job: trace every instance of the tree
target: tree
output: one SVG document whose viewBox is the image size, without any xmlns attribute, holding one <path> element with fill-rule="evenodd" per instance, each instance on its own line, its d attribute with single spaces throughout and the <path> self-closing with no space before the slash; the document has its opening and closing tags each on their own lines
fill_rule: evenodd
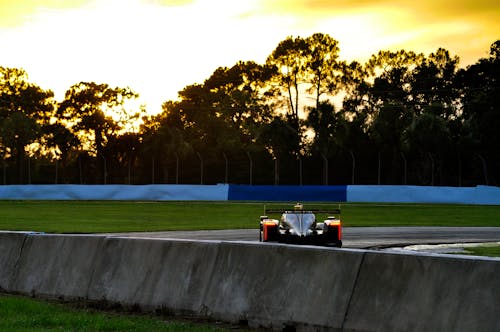
<svg viewBox="0 0 500 332">
<path fill-rule="evenodd" d="M 168 160 L 174 156 L 176 158 L 183 158 L 194 151 L 192 145 L 186 138 L 186 132 L 180 129 L 179 125 L 172 115 L 177 115 L 180 113 L 175 110 L 180 103 L 170 101 L 163 104 L 163 112 L 154 116 L 147 117 L 141 127 L 141 137 L 142 145 L 141 152 L 148 156 L 148 160 L 160 160 L 158 165 L 166 167 L 166 163 L 162 160 Z"/>
<path fill-rule="evenodd" d="M 300 37 L 290 37 L 280 42 L 276 48 L 268 58 L 265 63 L 274 68 L 275 72 L 274 78 L 279 86 L 285 89 L 287 97 L 288 117 L 298 119 L 299 109 L 299 97 L 300 93 L 299 84 L 305 81 L 306 55 L 308 52 L 308 46 L 306 41 Z"/>
<path fill-rule="evenodd" d="M 500 135 L 498 129 L 500 122 L 500 113 L 499 109 L 500 101 L 500 85 L 499 81 L 500 73 L 500 39 L 491 45 L 489 57 L 480 59 L 479 58 L 478 62 L 463 69 L 457 75 L 457 86 L 462 97 L 461 99 L 462 111 L 461 118 L 467 123 L 473 134 L 476 140 L 477 144 L 476 148 L 485 151 L 495 151 L 500 145 Z"/>
<path fill-rule="evenodd" d="M 175 128 L 183 132 L 186 139 L 196 150 L 213 151 L 224 151 L 244 148 L 255 142 L 255 138 L 261 124 L 271 121 L 271 108 L 266 103 L 267 92 L 265 82 L 271 77 L 268 67 L 258 65 L 253 62 L 239 62 L 230 68 L 220 67 L 202 84 L 189 85 L 179 92 L 180 101 L 164 103 L 165 123 L 170 129 Z"/>
<path fill-rule="evenodd" d="M 456 85 L 461 97 L 459 118 L 463 135 L 459 141 L 459 152 L 473 154 L 480 157 L 485 168 L 486 161 L 496 169 L 500 168 L 500 158 L 498 158 L 498 146 L 500 146 L 500 134 L 498 130 L 500 123 L 500 85 L 499 81 L 500 73 L 500 40 L 496 40 L 490 47 L 490 53 L 488 57 L 480 59 L 474 64 L 469 66 L 465 69 L 460 70 L 457 74 Z"/>
<path fill-rule="evenodd" d="M 328 155 L 332 153 L 332 150 L 336 148 L 337 144 L 336 138 L 337 132 L 337 126 L 339 122 L 339 114 L 335 112 L 335 108 L 334 105 L 328 102 L 321 102 L 318 107 L 311 107 L 307 119 L 307 123 L 314 131 L 314 137 L 312 146 L 312 150 L 318 152 L 323 155 Z"/>
<path fill-rule="evenodd" d="M 45 91 L 35 84 L 29 83 L 27 73 L 21 69 L 0 67 L 0 141 L 4 148 L 2 148 L 4 157 L 8 154 L 14 159 L 17 165 L 18 175 L 19 181 L 22 182 L 23 174 L 23 162 L 25 158 L 27 146 L 34 142 L 42 136 L 43 132 L 43 127 L 49 124 L 53 114 L 54 108 L 52 91 Z"/>
<path fill-rule="evenodd" d="M 324 94 L 329 93 L 333 95 L 340 89 L 342 80 L 344 73 L 345 62 L 338 61 L 339 53 L 338 41 L 326 34 L 316 33 L 305 39 L 307 50 L 305 53 L 306 59 L 305 68 L 307 72 L 307 82 L 312 85 L 307 91 L 315 96 L 315 106 L 317 110 L 320 105 L 320 97 Z"/>
<path fill-rule="evenodd" d="M 298 133 L 298 120 L 291 115 L 283 116 L 276 115 L 270 123 L 263 125 L 258 136 L 257 141 L 265 147 L 278 164 L 276 169 L 275 178 L 277 181 L 279 177 L 279 162 L 284 159 L 290 159 L 294 160 L 298 157 L 302 147 L 302 138 Z"/>
<path fill-rule="evenodd" d="M 411 101 L 415 110 L 415 112 L 419 114 L 423 112 L 430 111 L 443 117 L 448 118 L 455 115 L 456 111 L 454 105 L 458 96 L 454 89 L 455 76 L 457 72 L 459 59 L 458 57 L 451 57 L 449 51 L 439 48 L 436 52 L 423 59 L 413 71 L 410 91 Z"/>
<path fill-rule="evenodd" d="M 138 97 L 130 88 L 112 88 L 105 84 L 98 84 L 91 82 L 82 82 L 72 86 L 66 93 L 65 99 L 59 106 L 57 113 L 80 139 L 83 144 L 87 144 L 90 152 L 96 154 L 102 155 L 104 147 L 107 141 L 111 136 L 116 135 L 124 128 L 124 124 L 133 119 L 138 117 L 138 113 L 131 113 L 126 109 L 124 105 L 127 100 Z M 119 122 L 113 119 L 113 115 L 118 115 Z"/>
<path fill-rule="evenodd" d="M 225 130 L 220 131 L 221 138 L 217 143 L 223 150 L 233 149 L 239 147 L 248 147 L 251 143 L 255 143 L 255 138 L 260 126 L 264 123 L 268 123 L 272 117 L 272 109 L 266 99 L 269 92 L 267 83 L 271 76 L 271 72 L 268 67 L 259 65 L 253 62 L 239 62 L 230 68 L 220 68 L 215 71 L 210 78 L 205 81 L 205 86 L 213 95 L 213 101 L 212 106 L 215 112 L 223 122 Z"/>
</svg>

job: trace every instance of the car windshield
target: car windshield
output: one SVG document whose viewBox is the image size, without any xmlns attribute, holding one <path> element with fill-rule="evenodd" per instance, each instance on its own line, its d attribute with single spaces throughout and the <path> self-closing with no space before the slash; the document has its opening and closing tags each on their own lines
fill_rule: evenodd
<svg viewBox="0 0 500 332">
<path fill-rule="evenodd" d="M 314 222 L 315 220 L 315 215 L 312 213 L 301 213 L 285 212 L 282 217 L 283 221 L 285 221 L 290 224 L 293 224 L 299 221 L 310 223 Z"/>
</svg>

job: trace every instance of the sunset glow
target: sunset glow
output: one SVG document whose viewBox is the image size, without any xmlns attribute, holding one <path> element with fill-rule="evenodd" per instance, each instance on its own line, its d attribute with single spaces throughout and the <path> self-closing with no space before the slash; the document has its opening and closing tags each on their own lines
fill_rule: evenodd
<svg viewBox="0 0 500 332">
<path fill-rule="evenodd" d="M 358 0 L 354 1 L 298 0 L 79 0 L 72 1 L 54 0 L 0 0 L 0 66 L 25 68 L 31 81 L 46 89 L 52 89 L 60 101 L 70 86 L 81 81 L 91 81 L 122 87 L 129 86 L 140 95 L 150 113 L 159 113 L 161 102 L 177 98 L 177 92 L 187 85 L 202 82 L 219 66 L 231 66 L 239 60 L 252 60 L 262 64 L 280 41 L 291 35 L 306 37 L 316 32 L 328 34 L 339 41 L 342 59 L 366 61 L 369 56 L 381 50 L 407 49 L 428 54 L 442 46 L 461 58 L 461 67 L 470 64 L 487 55 L 489 46 L 500 37 L 500 2 L 483 0 L 469 1 L 422 1 L 403 4 L 394 0 Z"/>
</svg>

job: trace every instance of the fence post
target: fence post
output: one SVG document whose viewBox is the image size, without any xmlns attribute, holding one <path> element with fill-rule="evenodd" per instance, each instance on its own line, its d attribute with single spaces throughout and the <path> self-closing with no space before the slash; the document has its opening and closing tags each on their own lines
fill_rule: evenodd
<svg viewBox="0 0 500 332">
<path fill-rule="evenodd" d="M 28 159 L 28 184 L 31 184 L 31 168 L 30 163 L 31 165 L 30 159 L 29 155 L 27 159 Z"/>
<path fill-rule="evenodd" d="M 7 168 L 5 159 L 4 157 L 6 156 L 3 156 L 3 184 L 6 185 L 6 170 Z"/>
<path fill-rule="evenodd" d="M 328 158 L 322 153 L 321 155 L 323 159 L 324 162 L 323 163 L 324 185 L 328 185 Z"/>
<path fill-rule="evenodd" d="M 458 158 L 458 186 L 461 187 L 462 185 L 461 177 L 462 173 L 462 166 L 461 157 L 459 153 Z"/>
<path fill-rule="evenodd" d="M 485 185 L 489 185 L 488 180 L 488 175 L 486 161 L 479 153 L 476 153 L 476 155 L 480 160 L 482 164 L 484 179 L 485 181 Z"/>
<path fill-rule="evenodd" d="M 381 183 L 381 153 L 382 152 L 378 151 L 378 169 L 377 184 L 380 185 Z"/>
<path fill-rule="evenodd" d="M 229 167 L 227 155 L 224 153 L 226 152 L 222 152 L 223 157 L 225 160 L 225 182 L 227 185 L 228 181 L 228 175 Z"/>
<path fill-rule="evenodd" d="M 81 157 L 79 154 L 78 158 L 79 174 L 80 180 L 80 184 L 83 184 L 83 179 L 82 168 Z"/>
<path fill-rule="evenodd" d="M 277 185 L 279 184 L 279 170 L 278 172 L 279 164 L 279 160 L 276 156 L 274 159 L 275 168 L 274 177 L 274 184 Z"/>
<path fill-rule="evenodd" d="M 107 165 L 106 158 L 101 153 L 101 156 L 104 162 L 103 163 L 103 172 L 104 170 L 103 177 L 104 179 L 103 180 L 104 184 L 107 184 Z"/>
<path fill-rule="evenodd" d="M 251 155 L 249 151 L 247 151 L 247 155 L 249 160 L 249 184 L 252 185 L 253 179 L 252 180 L 253 170 L 253 163 Z"/>
<path fill-rule="evenodd" d="M 176 184 L 179 184 L 179 157 L 177 153 L 175 153 L 176 159 Z"/>
<path fill-rule="evenodd" d="M 196 152 L 197 155 L 200 161 L 200 184 L 203 184 L 203 161 L 202 157 L 199 152 Z"/>
<path fill-rule="evenodd" d="M 403 152 L 400 152 L 400 154 L 403 160 L 404 169 L 403 172 L 403 184 L 406 185 L 407 183 L 407 161 L 405 156 Z"/>
<path fill-rule="evenodd" d="M 55 184 L 58 184 L 58 160 L 56 157 L 55 162 Z"/>
<path fill-rule="evenodd" d="M 298 156 L 299 166 L 299 185 L 302 186 L 303 184 L 303 170 L 302 159 L 300 155 Z"/>
<path fill-rule="evenodd" d="M 156 183 L 155 182 L 155 159 L 156 158 L 152 157 L 152 184 Z"/>
<path fill-rule="evenodd" d="M 132 184 L 131 183 L 131 157 L 132 159 L 131 155 L 128 160 L 128 185 Z"/>
<path fill-rule="evenodd" d="M 355 183 L 355 156 L 352 150 L 349 151 L 352 159 L 352 178 L 351 181 L 353 186 Z"/>
<path fill-rule="evenodd" d="M 433 158 L 431 153 L 428 153 L 428 156 L 431 161 L 431 186 L 434 186 L 434 158 Z"/>
</svg>

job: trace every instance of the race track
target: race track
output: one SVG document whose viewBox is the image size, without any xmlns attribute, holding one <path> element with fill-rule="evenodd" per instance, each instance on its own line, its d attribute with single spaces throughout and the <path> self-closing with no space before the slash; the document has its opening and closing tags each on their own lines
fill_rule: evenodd
<svg viewBox="0 0 500 332">
<path fill-rule="evenodd" d="M 343 227 L 343 248 L 380 248 L 404 246 L 414 244 L 437 244 L 460 243 L 495 242 L 500 241 L 500 227 Z M 258 229 L 239 229 L 235 230 L 184 231 L 145 232 L 127 233 L 114 233 L 105 235 L 132 237 L 163 238 L 206 240 L 235 241 L 258 241 L 259 237 L 259 233 Z"/>
</svg>

